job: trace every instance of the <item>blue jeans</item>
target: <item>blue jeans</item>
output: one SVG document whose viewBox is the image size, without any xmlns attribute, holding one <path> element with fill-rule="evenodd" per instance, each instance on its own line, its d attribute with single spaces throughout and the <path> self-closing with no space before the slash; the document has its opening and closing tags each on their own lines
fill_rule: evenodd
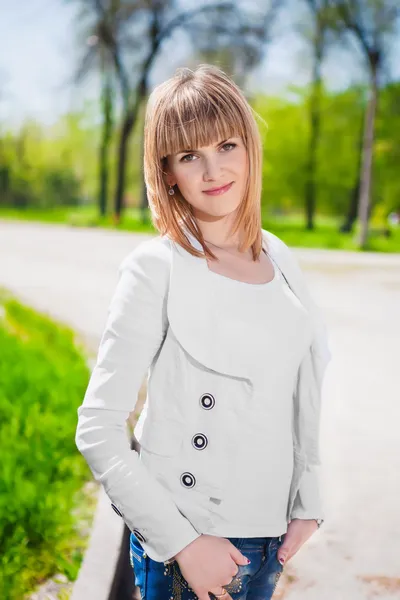
<svg viewBox="0 0 400 600">
<path fill-rule="evenodd" d="M 224 587 L 234 600 L 269 600 L 273 595 L 283 568 L 277 558 L 277 552 L 284 539 L 285 534 L 276 537 L 226 538 L 234 545 L 251 561 L 249 565 L 238 565 L 239 571 L 230 584 Z M 142 600 L 197 600 L 197 596 L 190 587 L 182 575 L 177 560 L 168 565 L 152 560 L 144 551 L 136 536 L 131 531 L 130 540 L 130 560 L 134 571 L 135 585 L 139 588 Z M 209 592 L 210 600 L 216 597 Z"/>
</svg>

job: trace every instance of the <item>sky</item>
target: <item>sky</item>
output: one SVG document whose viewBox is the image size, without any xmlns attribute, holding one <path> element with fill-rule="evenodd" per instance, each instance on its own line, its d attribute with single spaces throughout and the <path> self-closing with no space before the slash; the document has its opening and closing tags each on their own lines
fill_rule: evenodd
<svg viewBox="0 0 400 600">
<path fill-rule="evenodd" d="M 99 94 L 98 78 L 92 77 L 78 87 L 72 83 L 74 70 L 78 61 L 78 44 L 76 36 L 77 1 L 71 0 L 0 0 L 0 121 L 13 128 L 18 126 L 25 118 L 33 118 L 45 124 L 51 125 L 64 113 L 78 108 L 87 100 L 97 101 Z M 283 12 L 276 26 L 276 40 L 269 46 L 263 61 L 248 81 L 250 90 L 261 90 L 268 93 L 283 93 L 289 84 L 303 85 L 310 79 L 310 56 L 307 45 L 299 34 L 293 33 L 291 23 L 300 13 L 288 10 Z M 324 67 L 324 77 L 329 88 L 342 89 L 363 79 L 362 59 L 357 52 L 350 54 L 341 48 L 331 55 Z M 185 65 L 188 54 L 188 45 L 184 33 L 177 32 L 166 44 L 161 58 L 155 63 L 150 80 L 150 85 L 155 85 L 173 74 L 176 67 Z M 400 42 L 391 60 L 394 76 L 400 79 Z M 294 6 L 301 10 L 302 0 L 293 0 Z"/>
</svg>

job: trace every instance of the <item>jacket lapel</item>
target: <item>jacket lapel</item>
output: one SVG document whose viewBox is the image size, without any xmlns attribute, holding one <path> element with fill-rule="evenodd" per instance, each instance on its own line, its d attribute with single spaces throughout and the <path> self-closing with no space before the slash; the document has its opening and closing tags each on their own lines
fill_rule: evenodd
<svg viewBox="0 0 400 600">
<path fill-rule="evenodd" d="M 187 353 L 199 363 L 211 370 L 233 377 L 250 379 L 250 371 L 246 357 L 246 349 L 240 339 L 240 333 L 234 322 L 225 319 L 218 309 L 219 304 L 215 296 L 217 288 L 213 284 L 205 257 L 195 257 L 178 245 L 172 241 L 173 252 L 167 310 L 170 328 L 178 341 Z M 193 246 L 202 251 L 202 247 L 198 243 L 196 239 L 189 235 L 190 242 Z"/>
<path fill-rule="evenodd" d="M 213 284 L 205 257 L 195 257 L 171 240 L 172 250 L 172 261 L 168 299 L 168 317 L 171 330 L 181 345 L 195 360 L 209 369 L 233 377 L 251 379 L 248 349 L 240 337 L 240 328 L 235 327 L 235 322 L 227 320 L 218 309 L 219 304 L 215 296 L 216 288 Z M 323 373 L 330 358 L 330 353 L 327 345 L 325 327 L 317 307 L 310 297 L 304 278 L 290 251 L 278 237 L 263 229 L 263 247 L 280 270 L 293 292 L 309 311 L 314 327 L 314 338 L 310 353 L 313 363 L 314 374 L 318 382 L 322 383 Z M 185 232 L 192 246 L 202 252 L 202 247 L 190 232 Z"/>
</svg>

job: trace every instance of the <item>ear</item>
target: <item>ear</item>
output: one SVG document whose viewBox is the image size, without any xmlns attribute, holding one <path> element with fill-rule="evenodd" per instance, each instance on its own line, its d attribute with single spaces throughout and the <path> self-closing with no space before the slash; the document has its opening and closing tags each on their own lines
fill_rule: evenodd
<svg viewBox="0 0 400 600">
<path fill-rule="evenodd" d="M 167 160 L 165 159 L 163 162 L 163 177 L 164 181 L 167 185 L 172 186 L 176 184 L 176 181 L 173 176 L 170 170 Z"/>
<path fill-rule="evenodd" d="M 164 180 L 167 185 L 172 186 L 176 184 L 176 181 L 172 174 L 168 171 L 167 172 L 163 174 L 163 176 Z"/>
</svg>

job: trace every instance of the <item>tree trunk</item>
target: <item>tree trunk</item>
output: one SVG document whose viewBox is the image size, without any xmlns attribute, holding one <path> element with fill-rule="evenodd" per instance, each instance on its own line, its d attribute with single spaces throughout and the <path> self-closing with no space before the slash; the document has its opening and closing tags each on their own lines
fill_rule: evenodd
<svg viewBox="0 0 400 600">
<path fill-rule="evenodd" d="M 159 48 L 161 41 L 159 37 L 159 24 L 156 15 L 153 21 L 150 32 L 151 38 L 151 46 L 149 54 L 143 66 L 142 71 L 141 78 L 137 86 L 135 100 L 133 106 L 130 108 L 127 102 L 124 108 L 125 112 L 118 151 L 117 184 L 115 198 L 115 218 L 116 224 L 120 222 L 121 215 L 123 208 L 123 198 L 125 186 L 126 168 L 126 163 L 129 138 L 135 125 L 143 99 L 146 95 L 148 87 L 147 81 L 150 70 Z"/>
<path fill-rule="evenodd" d="M 377 64 L 371 66 L 371 85 L 370 96 L 366 112 L 363 144 L 363 148 L 359 202 L 358 207 L 359 233 L 357 242 L 360 249 L 365 249 L 367 244 L 368 236 L 368 226 L 370 210 L 372 175 L 373 148 L 374 140 L 375 119 L 377 107 L 378 96 L 377 73 Z"/>
<path fill-rule="evenodd" d="M 310 103 L 310 134 L 308 152 L 308 157 L 306 165 L 305 204 L 306 230 L 314 230 L 314 221 L 316 202 L 316 182 L 317 152 L 320 135 L 320 111 L 321 89 L 321 67 L 323 56 L 323 33 L 317 18 L 317 27 L 314 54 L 313 76 Z"/>
<path fill-rule="evenodd" d="M 109 156 L 110 146 L 113 128 L 113 85 L 112 76 L 110 72 L 105 71 L 103 75 L 102 98 L 103 125 L 102 132 L 102 138 L 99 153 L 99 171 L 100 175 L 99 188 L 99 195 L 98 199 L 100 216 L 105 216 L 107 212 L 108 198 L 109 170 Z"/>
<path fill-rule="evenodd" d="M 124 206 L 123 205 L 123 199 L 125 187 L 126 169 L 126 163 L 128 152 L 128 142 L 137 120 L 140 105 L 144 95 L 144 89 L 147 89 L 146 78 L 147 80 L 147 73 L 144 73 L 140 84 L 138 87 L 136 100 L 132 108 L 125 114 L 121 132 L 121 136 L 118 151 L 117 182 L 115 201 L 115 214 L 116 222 L 119 223 Z"/>
<path fill-rule="evenodd" d="M 360 192 L 362 159 L 365 113 L 364 111 L 358 142 L 358 152 L 357 156 L 358 160 L 357 167 L 357 177 L 350 195 L 347 214 L 345 220 L 340 228 L 340 233 L 348 233 L 352 231 L 355 222 L 357 218 L 359 196 Z"/>
</svg>

